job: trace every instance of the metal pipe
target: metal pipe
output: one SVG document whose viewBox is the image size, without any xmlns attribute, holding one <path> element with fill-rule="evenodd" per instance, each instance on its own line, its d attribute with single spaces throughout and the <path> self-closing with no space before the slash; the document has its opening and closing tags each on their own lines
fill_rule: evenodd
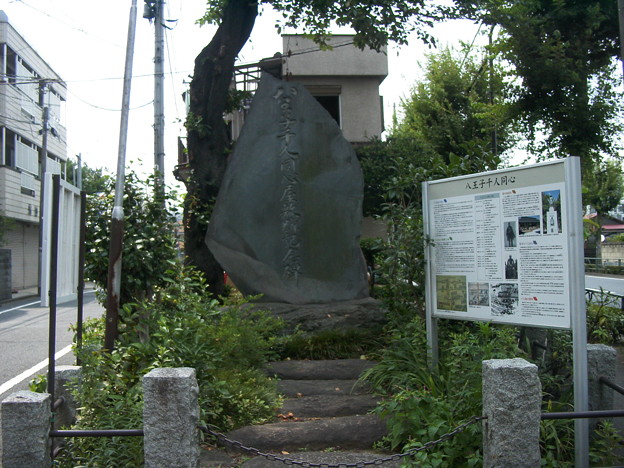
<svg viewBox="0 0 624 468">
<path fill-rule="evenodd" d="M 76 344 L 78 352 L 82 347 L 84 301 L 84 293 L 85 283 L 84 279 L 85 263 L 85 257 L 86 221 L 86 193 L 83 189 L 81 192 L 80 219 L 79 244 L 78 273 L 77 302 L 77 325 Z M 81 365 L 79 357 L 76 364 Z"/>
<path fill-rule="evenodd" d="M 56 334 L 56 318 L 57 312 L 56 308 L 57 296 L 57 273 L 58 263 L 59 211 L 60 177 L 57 173 L 52 176 L 52 216 L 50 256 L 50 279 L 49 302 L 49 345 L 48 368 L 48 377 L 47 388 L 52 400 L 52 409 L 54 404 L 55 384 L 55 356 Z"/>
<path fill-rule="evenodd" d="M 52 406 L 52 410 L 55 411 L 62 406 L 65 402 L 65 398 L 62 396 L 55 400 Z"/>
<path fill-rule="evenodd" d="M 611 388 L 617 392 L 623 395 L 624 395 L 624 387 L 621 386 L 613 382 L 607 378 L 603 376 L 599 377 L 599 382 Z"/>
<path fill-rule="evenodd" d="M 144 429 L 122 429 L 120 430 L 54 430 L 50 431 L 49 436 L 54 438 L 73 437 L 94 437 L 137 436 L 144 436 Z"/>
<path fill-rule="evenodd" d="M 541 420 L 554 419 L 584 419 L 601 418 L 624 417 L 624 410 L 602 410 L 598 411 L 592 411 L 570 412 L 563 412 L 541 413 Z"/>
</svg>

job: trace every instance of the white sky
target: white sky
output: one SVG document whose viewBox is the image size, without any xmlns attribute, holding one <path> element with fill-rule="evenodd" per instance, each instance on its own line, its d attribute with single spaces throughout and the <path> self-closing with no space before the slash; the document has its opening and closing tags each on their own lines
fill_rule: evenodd
<svg viewBox="0 0 624 468">
<path fill-rule="evenodd" d="M 104 3 L 90 0 L 0 0 L 0 9 L 4 10 L 12 26 L 67 83 L 68 89 L 65 123 L 67 130 L 68 156 L 73 157 L 80 153 L 85 163 L 92 167 L 104 167 L 114 172 L 117 165 L 120 118 L 127 35 L 131 0 L 112 0 Z M 174 20 L 165 36 L 165 178 L 168 185 L 177 184 L 171 172 L 177 161 L 177 136 L 185 136 L 183 125 L 185 108 L 181 96 L 192 73 L 195 57 L 210 40 L 216 28 L 207 26 L 199 27 L 194 23 L 204 12 L 206 0 L 167 0 L 165 18 Z M 137 24 L 126 160 L 136 171 L 150 173 L 153 166 L 153 88 L 154 26 L 142 18 L 143 0 L 137 0 Z M 391 124 L 392 111 L 409 92 L 416 80 L 426 47 L 415 38 L 408 45 L 399 49 L 391 45 L 388 50 L 389 74 L 379 92 L 384 96 L 386 126 Z M 274 13 L 269 11 L 258 17 L 250 40 L 241 53 L 239 63 L 251 63 L 281 51 L 281 39 L 274 27 Z M 459 40 L 472 41 L 477 28 L 470 24 L 441 24 L 434 32 L 441 44 L 457 44 Z M 348 29 L 334 32 L 349 33 Z"/>
</svg>

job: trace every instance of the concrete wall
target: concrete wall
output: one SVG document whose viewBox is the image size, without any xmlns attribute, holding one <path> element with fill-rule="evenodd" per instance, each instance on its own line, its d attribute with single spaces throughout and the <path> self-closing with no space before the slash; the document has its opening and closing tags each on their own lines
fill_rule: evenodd
<svg viewBox="0 0 624 468">
<path fill-rule="evenodd" d="M 619 259 L 624 259 L 624 243 L 612 243 L 606 242 L 601 244 L 601 257 L 604 262 L 609 260 L 616 261 Z"/>
</svg>

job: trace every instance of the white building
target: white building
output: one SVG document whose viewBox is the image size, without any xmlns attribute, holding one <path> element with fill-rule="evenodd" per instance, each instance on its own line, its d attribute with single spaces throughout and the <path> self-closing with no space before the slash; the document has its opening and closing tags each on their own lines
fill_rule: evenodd
<svg viewBox="0 0 624 468">
<path fill-rule="evenodd" d="M 40 193 L 41 167 L 42 156 L 47 149 L 47 171 L 60 174 L 67 158 L 66 131 L 63 123 L 64 105 L 66 98 L 66 84 L 9 23 L 6 13 L 0 12 L 0 214 L 12 221 L 5 238 L 6 244 L 0 247 L 11 250 L 12 285 L 15 290 L 38 285 Z M 47 126 L 44 116 L 47 107 Z"/>
<path fill-rule="evenodd" d="M 264 69 L 277 77 L 303 84 L 337 121 L 346 139 L 354 145 L 365 144 L 375 137 L 379 137 L 384 130 L 382 98 L 379 93 L 379 87 L 388 74 L 388 61 L 385 49 L 378 52 L 371 49 L 361 50 L 353 45 L 353 35 L 332 35 L 328 41 L 329 49 L 323 49 L 304 35 L 282 35 L 283 50 L 272 58 L 263 60 L 257 64 L 236 66 L 236 86 L 238 90 L 255 91 L 259 80 L 259 72 Z M 241 131 L 244 115 L 237 114 L 230 116 L 232 122 L 232 136 L 235 140 Z"/>
</svg>

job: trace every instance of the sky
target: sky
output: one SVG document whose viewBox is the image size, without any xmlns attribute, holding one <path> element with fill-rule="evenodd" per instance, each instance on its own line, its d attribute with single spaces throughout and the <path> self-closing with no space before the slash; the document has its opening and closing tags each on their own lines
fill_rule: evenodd
<svg viewBox="0 0 624 468">
<path fill-rule="evenodd" d="M 65 116 L 68 156 L 73 158 L 80 153 L 84 162 L 92 168 L 102 167 L 113 173 L 117 167 L 124 70 L 131 0 L 113 0 L 104 3 L 91 0 L 0 0 L 0 8 L 7 14 L 9 22 L 66 83 L 68 88 Z M 168 185 L 180 187 L 171 173 L 177 162 L 177 138 L 184 135 L 185 106 L 181 97 L 192 75 L 195 57 L 210 40 L 216 28 L 211 26 L 200 27 L 195 21 L 204 13 L 205 0 L 166 0 L 165 19 L 171 20 L 165 34 L 165 180 Z M 137 0 L 137 17 L 126 160 L 130 167 L 140 173 L 151 173 L 153 166 L 154 25 L 142 17 L 143 1 Z M 393 111 L 407 95 L 419 76 L 427 47 L 414 37 L 407 46 L 398 47 L 392 44 L 388 47 L 389 75 L 381 85 L 380 92 L 384 99 L 386 125 L 391 124 Z M 275 28 L 275 12 L 264 10 L 257 20 L 251 37 L 239 56 L 239 64 L 252 63 L 281 51 L 281 38 Z M 440 25 L 432 32 L 441 45 L 455 45 L 460 40 L 471 42 L 477 30 L 473 24 L 455 22 Z M 335 29 L 333 33 L 350 33 L 347 29 Z M 301 31 L 287 30 L 287 34 Z"/>
</svg>

